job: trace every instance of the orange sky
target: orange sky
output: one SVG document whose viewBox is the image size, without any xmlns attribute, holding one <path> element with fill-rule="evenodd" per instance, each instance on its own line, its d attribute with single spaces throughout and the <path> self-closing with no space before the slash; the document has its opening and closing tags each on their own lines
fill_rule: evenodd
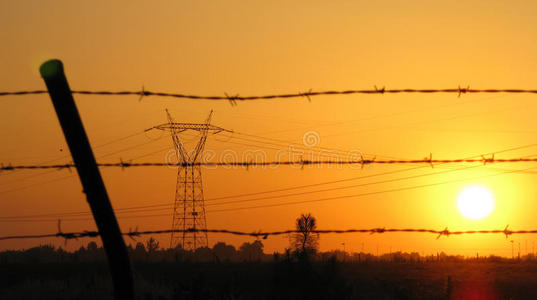
<svg viewBox="0 0 537 300">
<path fill-rule="evenodd" d="M 50 58 L 62 59 L 72 89 L 107 90 L 148 90 L 209 95 L 245 95 L 333 89 L 406 88 L 451 88 L 461 85 L 476 88 L 534 88 L 537 75 L 537 4 L 530 1 L 466 1 L 458 3 L 385 1 L 381 4 L 370 1 L 281 1 L 257 2 L 235 1 L 4 1 L 0 3 L 0 58 L 3 70 L 0 74 L 0 90 L 29 90 L 46 88 L 37 71 L 40 64 Z M 301 144 L 306 131 L 318 132 L 321 147 L 360 151 L 380 157 L 421 158 L 433 153 L 434 158 L 468 157 L 534 143 L 536 101 L 533 95 L 403 95 L 361 95 L 313 97 L 310 104 L 306 99 L 246 102 L 233 107 L 227 102 L 183 100 L 148 97 L 139 102 L 136 96 L 120 97 L 76 96 L 77 104 L 96 156 L 100 162 L 116 162 L 154 153 L 133 161 L 163 161 L 172 139 L 157 133 L 144 134 L 100 147 L 95 147 L 165 122 L 165 107 L 181 122 L 202 122 L 213 108 L 213 124 L 239 132 Z M 476 229 L 528 229 L 537 227 L 534 216 L 536 189 L 534 183 L 537 164 L 520 164 L 484 166 L 432 175 L 468 165 L 435 166 L 291 191 L 298 192 L 340 187 L 344 189 L 225 205 L 207 206 L 207 227 L 249 231 L 289 229 L 300 212 L 312 212 L 321 228 L 420 227 L 457 230 Z M 69 161 L 67 147 L 48 95 L 5 97 L 0 98 L 0 163 L 22 164 Z M 19 171 L 0 174 L 0 216 L 27 215 L 88 210 L 77 176 L 69 171 Z M 425 253 L 496 254 L 511 256 L 511 238 L 531 251 L 535 236 L 465 236 L 444 238 L 423 234 L 396 234 L 374 235 L 322 235 L 321 250 L 340 249 L 345 241 L 347 250 L 376 252 L 377 244 L 381 253 L 398 250 Z M 406 165 L 374 166 L 365 169 L 335 168 L 220 169 L 203 171 L 206 199 L 379 174 L 415 167 Z M 173 202 L 176 171 L 166 168 L 101 169 L 114 208 Z M 481 222 L 464 219 L 456 209 L 456 196 L 463 187 L 473 184 L 488 186 L 495 196 L 496 210 Z M 277 148 L 287 150 L 289 143 L 266 140 L 246 141 L 238 134 L 209 137 L 206 148 L 219 154 L 228 151 L 265 150 L 268 158 L 273 158 Z M 473 179 L 422 188 L 327 201 L 259 209 L 210 211 L 359 194 L 464 179 Z M 0 222 L 0 235 L 56 232 L 56 221 L 27 220 L 23 222 Z M 171 217 L 125 218 L 119 218 L 123 230 L 137 227 L 141 230 L 170 228 Z M 49 242 L 63 246 L 63 240 L 8 240 L 0 243 L 0 250 L 33 246 Z M 95 228 L 92 221 L 62 221 L 64 232 Z M 267 252 L 280 251 L 289 244 L 287 238 L 275 237 L 264 241 Z M 496 157 L 516 157 L 537 154 L 536 147 L 500 153 Z M 222 240 L 238 244 L 251 239 L 211 234 L 209 244 Z M 367 185 L 363 184 L 431 173 L 419 178 Z M 501 172 L 532 167 L 536 169 L 491 176 Z M 170 236 L 157 236 L 167 246 Z M 66 248 L 77 248 L 80 242 L 72 241 Z M 162 215 L 170 210 L 144 213 Z M 140 212 L 123 215 L 140 216 Z"/>
</svg>

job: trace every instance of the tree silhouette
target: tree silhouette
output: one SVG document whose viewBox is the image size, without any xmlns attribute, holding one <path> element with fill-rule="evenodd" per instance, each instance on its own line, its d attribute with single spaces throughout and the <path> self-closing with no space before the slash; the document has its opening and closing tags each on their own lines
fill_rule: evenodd
<svg viewBox="0 0 537 300">
<path fill-rule="evenodd" d="M 225 244 L 224 242 L 217 242 L 213 247 L 213 251 L 216 256 L 218 260 L 225 261 L 231 261 L 235 258 L 236 254 L 236 250 L 234 246 Z"/>
<path fill-rule="evenodd" d="M 149 254 L 153 254 L 157 249 L 158 251 L 159 245 L 160 245 L 158 241 L 157 241 L 152 237 L 147 241 L 146 246 L 147 251 Z"/>
<path fill-rule="evenodd" d="M 308 213 L 309 214 L 303 214 L 298 218 L 296 220 L 295 227 L 298 232 L 292 235 L 291 246 L 296 253 L 300 255 L 305 256 L 311 255 L 316 253 L 318 249 L 319 234 L 314 232 L 317 228 L 317 222 L 315 217 Z"/>
<path fill-rule="evenodd" d="M 263 248 L 264 246 L 262 242 L 258 240 L 255 241 L 251 243 L 246 242 L 241 245 L 239 249 L 239 256 L 242 261 L 257 261 L 261 260 L 263 253 Z"/>
</svg>

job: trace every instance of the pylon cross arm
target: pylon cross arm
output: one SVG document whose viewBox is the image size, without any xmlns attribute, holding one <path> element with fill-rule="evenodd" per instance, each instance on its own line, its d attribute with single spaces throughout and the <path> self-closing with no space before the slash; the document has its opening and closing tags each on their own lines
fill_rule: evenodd
<svg viewBox="0 0 537 300">
<path fill-rule="evenodd" d="M 186 130 L 205 131 L 212 131 L 221 132 L 223 131 L 230 132 L 232 131 L 213 125 L 209 124 L 187 123 L 163 123 L 165 124 L 158 125 L 154 127 L 155 129 L 164 130 L 177 130 L 182 131 Z"/>
</svg>

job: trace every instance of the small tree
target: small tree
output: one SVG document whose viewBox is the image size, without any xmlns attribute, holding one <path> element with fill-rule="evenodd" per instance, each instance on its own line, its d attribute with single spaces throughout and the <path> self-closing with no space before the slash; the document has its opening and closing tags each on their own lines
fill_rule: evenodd
<svg viewBox="0 0 537 300">
<path fill-rule="evenodd" d="M 146 246 L 147 251 L 149 254 L 153 254 L 157 249 L 158 251 L 159 246 L 159 242 L 157 241 L 152 237 L 147 241 Z"/>
<path fill-rule="evenodd" d="M 318 249 L 319 234 L 314 232 L 317 228 L 317 223 L 315 217 L 308 213 L 309 214 L 302 214 L 296 221 L 295 225 L 297 233 L 293 234 L 291 242 L 291 248 L 298 254 L 304 257 L 316 253 Z"/>
</svg>

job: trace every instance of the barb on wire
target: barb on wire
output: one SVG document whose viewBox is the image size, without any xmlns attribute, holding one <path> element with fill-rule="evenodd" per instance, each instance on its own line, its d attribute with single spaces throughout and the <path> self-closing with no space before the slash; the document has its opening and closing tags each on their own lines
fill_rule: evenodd
<svg viewBox="0 0 537 300">
<path fill-rule="evenodd" d="M 239 95 L 238 93 L 236 96 L 230 96 L 226 93 L 224 93 L 231 106 L 237 106 L 236 100 L 242 100 L 240 96 Z"/>
<path fill-rule="evenodd" d="M 123 158 L 120 158 L 119 167 L 121 167 L 122 171 L 126 170 L 124 169 L 131 166 L 131 161 L 125 162 L 121 159 Z"/>
<path fill-rule="evenodd" d="M 430 163 L 431 168 L 435 168 L 434 167 L 432 156 L 432 153 L 430 153 L 429 158 L 425 157 L 424 160 L 428 160 L 429 165 Z"/>
<path fill-rule="evenodd" d="M 483 165 L 486 165 L 487 163 L 491 163 L 495 162 L 494 153 L 493 153 L 491 158 L 485 158 L 482 154 L 481 158 L 482 156 Z"/>
<path fill-rule="evenodd" d="M 191 163 L 187 162 L 172 163 L 160 162 L 139 162 L 141 163 L 126 162 L 122 160 L 116 163 L 98 163 L 97 165 L 101 167 L 119 167 L 123 169 L 130 167 L 176 167 L 203 166 L 242 167 L 246 168 L 254 166 L 262 167 L 275 166 L 299 166 L 303 168 L 308 165 L 359 165 L 363 166 L 369 164 L 418 164 L 422 163 L 427 164 L 434 168 L 434 164 L 463 163 L 482 163 L 485 165 L 488 163 L 509 163 L 532 162 L 537 162 L 537 158 L 529 158 L 525 157 L 500 159 L 494 158 L 493 154 L 491 158 L 483 157 L 475 159 L 432 159 L 432 153 L 430 156 L 422 159 L 392 160 L 377 160 L 376 157 L 369 159 L 360 158 L 360 160 L 349 160 L 345 161 L 337 160 L 309 160 L 301 158 L 296 161 L 274 161 L 260 162 L 251 160 L 243 162 L 195 162 Z M 0 171 L 10 171 L 26 169 L 69 169 L 76 166 L 72 163 L 64 164 L 38 165 L 0 165 Z"/>
<path fill-rule="evenodd" d="M 460 98 L 461 94 L 465 94 L 469 92 L 470 92 L 470 88 L 468 85 L 467 88 L 461 88 L 460 84 L 458 87 L 458 98 Z"/>
<path fill-rule="evenodd" d="M 5 171 L 14 170 L 14 169 L 11 164 L 12 163 L 8 163 L 8 165 L 4 165 L 3 163 L 1 164 L 0 165 L 0 171 Z"/>
<path fill-rule="evenodd" d="M 142 88 L 140 92 L 139 93 L 140 96 L 139 97 L 138 101 L 141 102 L 143 97 L 146 96 L 146 92 L 144 86 L 142 86 Z"/>
<path fill-rule="evenodd" d="M 135 237 L 137 237 L 140 235 L 136 233 L 138 232 L 138 227 L 136 227 L 136 228 L 133 232 L 133 230 L 129 228 L 129 232 L 125 234 L 124 235 L 128 236 L 131 240 L 136 241 Z"/>
<path fill-rule="evenodd" d="M 312 95 L 312 90 L 311 88 L 306 92 L 302 93 L 298 93 L 303 97 L 306 97 L 309 103 L 310 102 L 311 104 L 311 99 L 310 95 Z"/>
<path fill-rule="evenodd" d="M 407 93 L 455 93 L 460 98 L 461 94 L 478 93 L 528 93 L 537 94 L 537 89 L 471 89 L 468 85 L 466 88 L 459 86 L 456 88 L 432 89 L 414 89 L 410 88 L 398 89 L 387 89 L 383 87 L 380 89 L 375 86 L 374 89 L 340 90 L 333 90 L 314 92 L 311 89 L 307 92 L 259 95 L 249 96 L 230 96 L 226 94 L 222 96 L 207 96 L 176 93 L 156 92 L 147 91 L 142 87 L 142 91 L 100 91 L 78 90 L 71 91 L 73 94 L 92 95 L 135 95 L 139 96 L 139 100 L 146 96 L 170 97 L 183 99 L 206 100 L 228 100 L 232 105 L 236 105 L 236 100 L 263 100 L 276 99 L 299 98 L 307 97 L 309 101 L 311 96 L 332 95 L 367 94 L 383 94 L 388 93 L 392 94 Z M 36 90 L 30 91 L 0 92 L 0 96 L 31 95 L 49 93 L 45 90 Z"/>
<path fill-rule="evenodd" d="M 380 234 L 387 233 L 429 233 L 438 235 L 437 239 L 443 236 L 448 237 L 452 235 L 477 234 L 504 234 L 507 239 L 510 235 L 517 234 L 537 234 L 537 229 L 529 230 L 510 230 L 507 225 L 505 229 L 489 230 L 478 230 L 450 231 L 447 227 L 443 230 L 412 228 L 382 228 L 356 229 L 334 230 L 315 230 L 310 232 L 317 234 L 337 234 L 360 233 Z M 173 230 L 174 229 L 161 230 L 137 231 L 137 227 L 134 231 L 130 230 L 121 234 L 132 238 L 144 235 L 153 235 L 174 233 L 193 232 L 228 234 L 241 236 L 245 236 L 266 239 L 270 236 L 279 236 L 303 232 L 299 230 L 288 230 L 267 232 L 259 231 L 248 232 L 223 229 L 199 229 Z M 31 235 L 5 236 L 0 237 L 0 240 L 26 239 L 58 237 L 68 240 L 88 237 L 93 238 L 100 236 L 99 231 L 90 231 L 86 230 L 79 232 L 74 232 L 66 233 L 62 232 L 61 227 L 58 227 L 58 232 L 53 234 Z"/>
<path fill-rule="evenodd" d="M 448 237 L 449 237 L 450 233 L 451 234 L 447 227 L 442 231 L 438 232 L 438 235 L 436 239 L 438 240 L 442 235 L 444 235 Z"/>
<path fill-rule="evenodd" d="M 384 86 L 380 89 L 379 90 L 375 84 L 374 88 L 376 92 L 380 94 L 384 94 L 386 91 L 385 87 Z"/>
</svg>

